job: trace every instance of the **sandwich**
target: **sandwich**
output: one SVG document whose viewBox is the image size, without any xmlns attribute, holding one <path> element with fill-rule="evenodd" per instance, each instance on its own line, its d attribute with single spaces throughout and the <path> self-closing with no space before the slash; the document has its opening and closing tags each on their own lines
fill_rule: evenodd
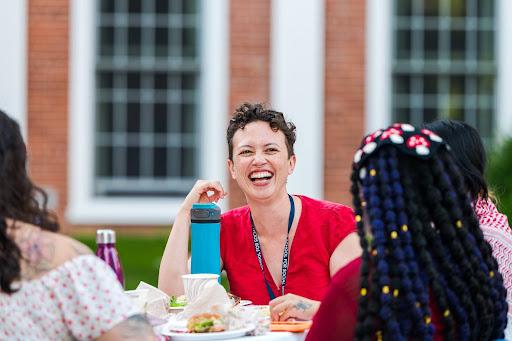
<svg viewBox="0 0 512 341">
<path fill-rule="evenodd" d="M 192 316 L 188 319 L 187 326 L 188 331 L 192 333 L 197 333 L 220 332 L 225 331 L 226 327 L 222 318 L 221 314 L 211 313 L 204 313 L 198 314 Z"/>
</svg>

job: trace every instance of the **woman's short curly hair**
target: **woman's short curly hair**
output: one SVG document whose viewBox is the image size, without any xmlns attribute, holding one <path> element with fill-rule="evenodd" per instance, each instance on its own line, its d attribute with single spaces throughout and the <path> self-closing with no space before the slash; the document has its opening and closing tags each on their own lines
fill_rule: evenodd
<svg viewBox="0 0 512 341">
<path fill-rule="evenodd" d="M 283 113 L 266 108 L 263 104 L 259 103 L 252 104 L 246 102 L 239 106 L 234 112 L 227 129 L 227 140 L 229 152 L 229 159 L 233 161 L 233 137 L 237 130 L 242 129 L 248 124 L 255 121 L 261 121 L 268 122 L 272 130 L 276 131 L 281 130 L 285 136 L 285 139 L 288 152 L 288 158 L 295 154 L 293 147 L 296 139 L 295 126 L 292 122 L 285 120 Z"/>
</svg>

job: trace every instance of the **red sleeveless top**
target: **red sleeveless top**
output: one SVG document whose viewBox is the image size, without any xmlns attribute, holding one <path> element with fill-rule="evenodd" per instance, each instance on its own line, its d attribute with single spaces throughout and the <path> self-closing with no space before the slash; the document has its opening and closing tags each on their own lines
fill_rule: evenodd
<svg viewBox="0 0 512 341">
<path fill-rule="evenodd" d="M 291 293 L 315 300 L 322 300 L 331 281 L 329 266 L 330 257 L 340 242 L 349 234 L 356 230 L 353 212 L 349 207 L 339 204 L 326 201 L 317 200 L 304 196 L 298 196 L 302 203 L 302 211 L 293 241 L 290 246 L 289 261 L 285 293 Z M 245 299 L 251 300 L 253 304 L 266 305 L 270 299 L 256 254 L 250 221 L 250 211 L 248 205 L 227 212 L 222 215 L 220 236 L 221 258 L 228 277 L 231 293 Z M 265 275 L 276 297 L 281 295 L 280 287 L 275 284 L 265 262 L 263 263 Z"/>
</svg>

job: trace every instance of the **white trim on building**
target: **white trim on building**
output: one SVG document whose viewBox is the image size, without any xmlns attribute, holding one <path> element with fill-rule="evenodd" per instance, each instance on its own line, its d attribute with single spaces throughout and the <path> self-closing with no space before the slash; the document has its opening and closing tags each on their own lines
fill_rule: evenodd
<svg viewBox="0 0 512 341">
<path fill-rule="evenodd" d="M 506 0 L 497 0 L 496 5 L 497 20 L 496 33 L 497 73 L 497 102 L 496 119 L 495 126 L 497 130 L 497 137 L 501 138 L 505 136 L 512 136 L 512 97 L 510 93 L 512 78 L 512 44 L 509 42 L 512 35 L 512 22 L 510 19 L 510 13 L 512 13 L 512 1 Z"/>
<path fill-rule="evenodd" d="M 368 0 L 366 11 L 366 41 L 365 102 L 366 106 L 365 129 L 367 133 L 377 130 L 390 124 L 392 119 L 391 110 L 391 90 L 392 80 L 391 61 L 393 44 L 391 32 L 392 30 L 392 0 Z"/>
<path fill-rule="evenodd" d="M 117 198 L 95 197 L 93 193 L 94 162 L 93 158 L 94 134 L 94 104 L 95 36 L 95 2 L 87 0 L 72 0 L 70 22 L 71 31 L 70 40 L 70 84 L 69 173 L 67 217 L 72 224 L 113 224 L 120 225 L 147 224 L 168 224 L 172 222 L 181 202 L 185 198 L 149 198 L 131 197 Z M 200 178 L 218 179 L 227 186 L 225 161 L 227 156 L 223 133 L 226 122 L 228 92 L 229 34 L 228 27 L 229 9 L 227 0 L 218 0 L 212 1 L 202 0 L 201 37 L 201 99 L 200 107 L 201 133 Z"/>
<path fill-rule="evenodd" d="M 324 119 L 324 99 L 325 7 L 324 1 L 294 0 L 273 0 L 272 4 L 271 39 L 271 100 L 273 108 L 284 113 L 286 117 L 295 123 L 297 127 L 297 141 L 295 145 L 295 152 L 297 156 L 297 163 L 294 173 L 288 180 L 288 191 L 292 193 L 299 193 L 318 198 L 322 198 L 324 194 L 323 187 L 323 172 L 324 164 L 323 153 L 324 133 L 323 129 Z"/>
<path fill-rule="evenodd" d="M 18 0 L 16 1 L 0 1 L 0 21 L 2 29 L 0 31 L 0 45 L 2 49 L 0 56 L 0 108 L 18 122 L 25 138 L 27 137 L 27 36 L 27 0 Z"/>
</svg>

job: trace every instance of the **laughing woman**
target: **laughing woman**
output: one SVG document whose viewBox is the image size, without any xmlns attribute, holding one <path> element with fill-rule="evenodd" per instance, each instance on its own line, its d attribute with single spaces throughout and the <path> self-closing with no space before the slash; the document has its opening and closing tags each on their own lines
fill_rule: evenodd
<svg viewBox="0 0 512 341">
<path fill-rule="evenodd" d="M 227 274 L 232 293 L 257 304 L 270 304 L 272 319 L 285 320 L 289 318 L 311 319 L 318 307 L 333 276 L 341 267 L 360 256 L 361 252 L 352 210 L 340 204 L 313 199 L 302 195 L 290 195 L 286 188 L 287 179 L 293 172 L 296 162 L 293 146 L 296 137 L 294 124 L 286 121 L 282 113 L 267 109 L 261 105 L 245 103 L 238 108 L 230 121 L 227 131 L 229 158 L 227 162 L 230 174 L 244 193 L 248 205 L 223 213 L 221 220 L 221 262 Z M 218 181 L 199 180 L 188 194 L 177 215 L 163 255 L 159 276 L 159 287 L 171 295 L 183 294 L 181 275 L 187 273 L 188 245 L 191 206 L 195 203 L 216 201 L 228 195 Z"/>
</svg>

